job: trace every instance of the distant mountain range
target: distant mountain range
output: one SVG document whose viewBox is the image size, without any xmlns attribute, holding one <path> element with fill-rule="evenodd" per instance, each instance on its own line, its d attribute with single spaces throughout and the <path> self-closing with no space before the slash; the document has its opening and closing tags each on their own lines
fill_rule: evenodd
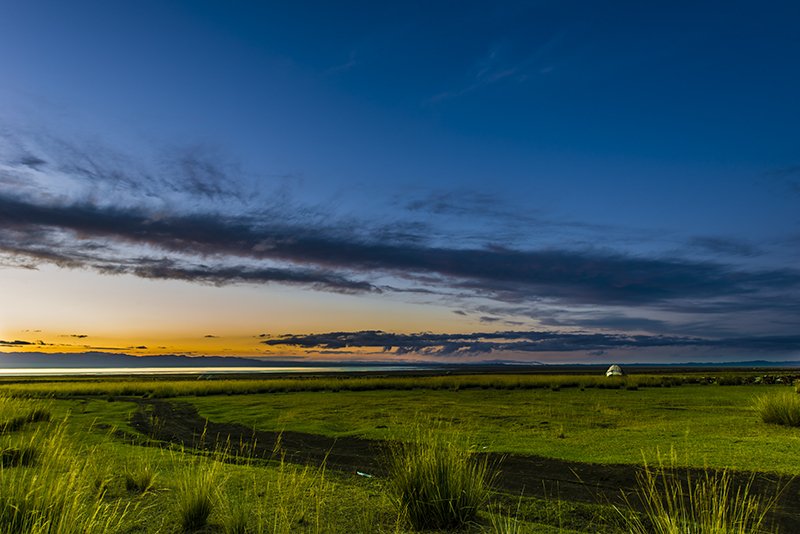
<svg viewBox="0 0 800 534">
<path fill-rule="evenodd" d="M 249 357 L 197 356 L 173 355 L 137 356 L 125 354 L 98 352 L 74 353 L 0 352 L 0 369 L 41 369 L 50 368 L 73 369 L 98 368 L 153 368 L 184 367 L 188 368 L 209 367 L 311 367 L 375 366 L 388 367 L 394 366 L 405 367 L 449 369 L 468 368 L 510 368 L 539 367 L 577 370 L 603 367 L 615 362 L 601 362 L 589 364 L 545 364 L 537 361 L 525 362 L 510 360 L 492 360 L 469 363 L 435 362 L 409 362 L 385 360 L 375 361 L 366 361 L 330 360 L 320 361 L 290 358 L 281 359 Z M 737 362 L 633 363 L 621 363 L 622 367 L 652 368 L 691 367 L 695 368 L 712 367 L 770 367 L 775 368 L 800 367 L 800 361 L 777 361 L 753 360 Z"/>
<path fill-rule="evenodd" d="M 74 353 L 29 353 L 13 352 L 11 353 L 0 353 L 0 369 L 37 368 L 136 368 L 159 367 L 231 367 L 316 366 L 324 366 L 324 364 L 310 363 L 306 360 L 296 361 L 291 359 L 266 361 L 261 359 L 214 356 L 199 356 L 195 357 L 180 355 L 135 356 L 126 354 L 98 352 Z"/>
</svg>

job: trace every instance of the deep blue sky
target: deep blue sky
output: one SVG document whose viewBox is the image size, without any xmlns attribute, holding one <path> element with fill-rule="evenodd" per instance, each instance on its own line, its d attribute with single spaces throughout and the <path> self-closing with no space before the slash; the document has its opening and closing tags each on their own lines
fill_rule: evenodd
<svg viewBox="0 0 800 534">
<path fill-rule="evenodd" d="M 155 279 L 207 291 L 209 282 L 220 285 L 215 298 L 233 302 L 243 284 L 268 300 L 286 290 L 299 318 L 311 308 L 353 311 L 348 324 L 317 317 L 305 323 L 246 322 L 237 336 L 295 334 L 279 351 L 339 347 L 300 335 L 333 333 L 366 351 L 379 347 L 347 332 L 379 330 L 391 338 L 368 341 L 413 352 L 543 359 L 655 359 L 796 358 L 800 353 L 800 305 L 800 42 L 800 6 L 793 2 L 317 2 L 90 2 L 12 1 L 0 7 L 0 154 L 5 292 L 19 291 L 23 267 L 40 266 L 40 277 L 69 276 L 68 272 L 117 273 L 124 294 L 132 278 Z M 632 341 L 569 345 L 549 351 L 491 343 L 482 335 L 510 329 L 509 338 L 530 340 L 530 331 L 577 335 L 671 335 L 710 343 L 707 353 L 688 355 L 677 338 L 648 352 Z M 29 342 L 23 331 L 40 329 L 34 316 L 8 309 L 2 339 Z M 456 341 L 392 338 L 421 331 L 474 336 Z M 746 341 L 772 335 L 769 353 L 755 351 Z M 74 328 L 91 329 L 99 302 Z M 211 329 L 218 318 L 211 305 L 203 323 Z"/>
</svg>

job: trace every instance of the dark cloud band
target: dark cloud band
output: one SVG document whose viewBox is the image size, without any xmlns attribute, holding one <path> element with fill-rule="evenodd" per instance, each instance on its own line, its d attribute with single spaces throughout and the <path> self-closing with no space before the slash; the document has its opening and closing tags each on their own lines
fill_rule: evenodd
<svg viewBox="0 0 800 534">
<path fill-rule="evenodd" d="M 372 278 L 381 273 L 401 275 L 437 275 L 439 284 L 508 302 L 545 297 L 574 303 L 643 304 L 683 299 L 752 295 L 767 291 L 795 290 L 800 284 L 800 274 L 792 270 L 742 271 L 718 263 L 632 257 L 610 252 L 554 250 L 517 250 L 498 247 L 460 249 L 374 239 L 360 230 L 332 225 L 326 228 L 300 224 L 284 224 L 273 217 L 231 216 L 210 213 L 172 214 L 155 213 L 144 209 L 101 206 L 88 203 L 70 204 L 42 203 L 0 194 L 0 248 L 8 254 L 23 255 L 68 266 L 98 266 L 107 273 L 120 272 L 151 278 L 194 280 L 207 283 L 266 282 L 295 283 L 351 292 L 375 290 L 374 283 L 352 280 L 353 273 Z M 167 258 L 160 261 L 151 258 L 134 263 L 108 258 L 108 249 L 122 250 L 126 247 L 145 247 Z M 214 267 L 195 260 L 192 266 L 182 265 L 178 257 L 215 258 Z M 281 267 L 235 266 L 241 261 L 278 262 Z"/>
<path fill-rule="evenodd" d="M 264 345 L 293 347 L 311 351 L 334 350 L 378 349 L 399 354 L 414 353 L 445 356 L 499 352 L 521 352 L 530 353 L 553 352 L 591 352 L 604 354 L 609 350 L 628 349 L 679 348 L 693 347 L 717 349 L 749 350 L 754 352 L 787 353 L 800 351 L 800 335 L 788 336 L 766 336 L 719 339 L 679 336 L 664 336 L 534 331 L 481 332 L 464 334 L 445 334 L 423 333 L 403 334 L 374 331 L 336 332 L 302 335 L 289 335 L 279 336 L 261 341 Z"/>
</svg>

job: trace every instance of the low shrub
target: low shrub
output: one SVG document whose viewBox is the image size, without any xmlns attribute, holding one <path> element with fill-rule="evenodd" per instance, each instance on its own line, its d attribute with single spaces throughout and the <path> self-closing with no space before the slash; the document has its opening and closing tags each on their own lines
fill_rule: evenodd
<svg viewBox="0 0 800 534">
<path fill-rule="evenodd" d="M 412 442 L 397 442 L 389 451 L 389 490 L 399 511 L 405 515 L 416 530 L 460 528 L 474 521 L 479 510 L 489 501 L 489 485 L 494 475 L 485 457 L 481 460 L 471 453 L 464 439 L 448 435 L 439 428 L 424 430 L 418 429 Z"/>
<path fill-rule="evenodd" d="M 755 400 L 755 407 L 763 422 L 772 424 L 776 424 L 795 427 L 800 427 L 800 395 L 787 391 L 774 395 L 766 395 L 759 397 Z"/>
</svg>

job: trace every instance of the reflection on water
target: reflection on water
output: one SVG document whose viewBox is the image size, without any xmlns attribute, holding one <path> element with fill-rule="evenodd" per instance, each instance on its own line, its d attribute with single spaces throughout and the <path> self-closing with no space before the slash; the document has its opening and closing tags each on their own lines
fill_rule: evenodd
<svg viewBox="0 0 800 534">
<path fill-rule="evenodd" d="M 376 366 L 371 366 L 281 367 L 155 367 L 81 368 L 28 368 L 0 369 L 0 376 L 37 376 L 90 375 L 160 375 L 164 374 L 183 375 L 224 374 L 263 374 L 286 373 L 328 373 L 377 371 L 381 372 L 392 371 L 406 371 L 420 369 L 414 366 Z"/>
</svg>

